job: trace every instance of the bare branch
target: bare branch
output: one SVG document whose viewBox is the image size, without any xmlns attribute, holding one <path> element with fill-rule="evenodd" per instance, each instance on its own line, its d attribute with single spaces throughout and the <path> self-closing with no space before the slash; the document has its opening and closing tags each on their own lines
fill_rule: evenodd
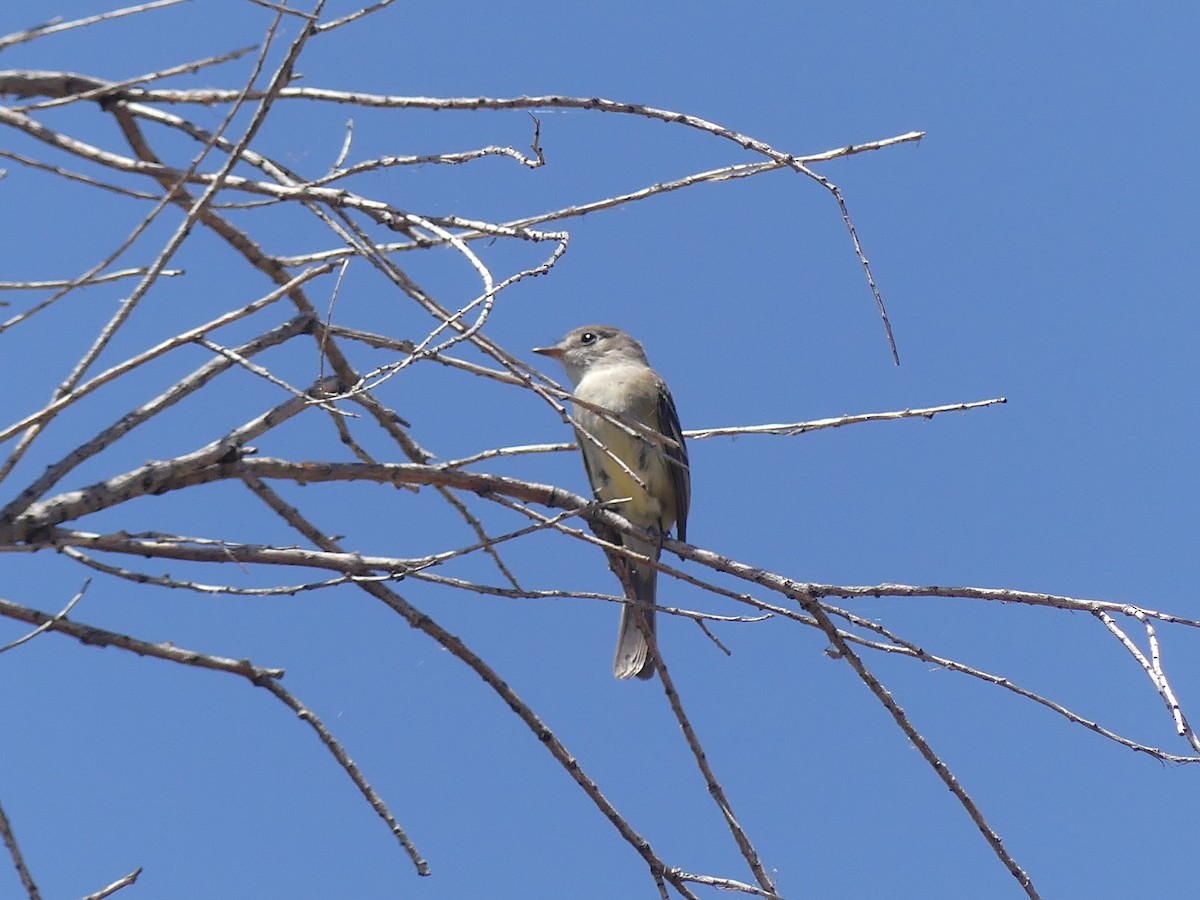
<svg viewBox="0 0 1200 900">
<path fill-rule="evenodd" d="M 161 196 L 154 194 L 133 190 L 68 170 L 62 167 L 37 160 L 0 148 L 0 158 L 10 159 L 26 167 L 49 173 L 54 176 L 67 180 L 98 188 L 107 192 L 140 200 L 162 201 Z M 161 274 L 176 273 L 179 270 L 167 270 Z"/>
<path fill-rule="evenodd" d="M 53 623 L 64 618 L 82 598 L 90 583 L 90 579 L 87 579 L 83 586 L 60 612 L 49 621 L 40 625 L 32 631 L 0 648 L 0 654 L 27 642 L 50 628 Z"/>
<path fill-rule="evenodd" d="M 912 724 L 905 712 L 841 636 L 822 606 L 811 597 L 801 602 L 803 607 L 818 623 L 836 650 L 838 657 L 847 662 L 876 698 L 967 812 L 995 854 L 1018 882 L 1031 900 L 1038 900 L 1039 895 L 1027 873 L 1019 866 L 1004 845 L 1002 839 L 987 822 L 979 808 L 951 771 Z"/>
<path fill-rule="evenodd" d="M 43 474 L 0 511 L 0 524 L 9 521 L 34 500 L 41 496 L 70 471 L 162 411 L 202 388 L 213 378 L 232 367 L 233 363 L 224 357 L 218 357 L 205 364 L 150 401 L 124 415 L 90 440 L 79 445 L 66 456 L 48 467 Z M 238 348 L 239 356 L 248 357 L 270 347 L 279 345 L 312 328 L 312 320 L 304 316 L 298 316 Z M 245 432 L 238 433 L 248 439 L 248 435 L 262 433 L 255 429 L 273 427 L 276 421 L 269 416 Z M 286 403 L 278 409 L 291 416 L 301 409 Z M 227 445 L 216 454 L 217 458 L 230 449 Z M 0 439 L 12 435 L 14 428 L 3 433 Z M 215 451 L 219 441 L 209 447 Z"/>
<path fill-rule="evenodd" d="M 242 676 L 252 680 L 256 678 L 271 679 L 283 677 L 283 670 L 258 667 L 248 660 L 235 660 L 201 653 L 178 647 L 171 643 L 154 643 L 54 616 L 0 598 L 0 616 L 39 626 L 46 626 L 47 630 L 69 636 L 86 646 L 113 647 L 143 656 L 153 657 L 181 664 Z"/>
<path fill-rule="evenodd" d="M 23 887 L 29 900 L 40 900 L 41 895 L 29 871 L 25 862 L 8 817 L 0 805 L 0 838 L 2 838 L 20 878 Z"/>
<path fill-rule="evenodd" d="M 1093 610 L 1094 614 L 1117 639 L 1143 669 L 1163 701 L 1175 724 L 1177 733 L 1186 739 L 1196 751 L 1200 754 L 1200 741 L 1190 727 L 1161 665 L 1157 636 L 1145 612 L 1129 606 L 1124 611 L 1140 621 L 1146 629 L 1152 657 L 1147 658 L 1109 614 L 1101 610 Z"/>
<path fill-rule="evenodd" d="M 0 599 L 0 615 L 34 624 L 45 625 L 51 630 L 68 635 L 85 644 L 104 647 L 111 646 L 145 656 L 150 656 L 185 665 L 225 672 L 243 677 L 258 687 L 264 688 L 292 710 L 313 729 L 370 804 L 385 822 L 411 858 L 419 875 L 429 875 L 428 866 L 382 800 L 366 780 L 339 742 L 318 717 L 277 682 L 284 674 L 282 670 L 261 668 L 247 660 L 232 660 L 180 648 L 171 643 L 153 644 L 120 634 L 58 618 Z"/>
<path fill-rule="evenodd" d="M 684 897 L 694 897 L 674 871 L 670 870 L 654 851 L 648 841 L 634 830 L 599 790 L 598 786 L 585 772 L 579 763 L 546 725 L 503 679 L 461 640 L 382 583 L 366 580 L 357 582 L 360 588 L 378 599 L 399 615 L 411 626 L 426 634 L 473 670 L 527 726 L 626 840 L 646 861 L 655 877 L 666 878 Z M 328 554 L 337 554 L 342 552 L 336 543 L 291 507 L 271 497 L 264 485 L 251 483 L 251 487 L 268 501 L 270 508 L 285 511 L 286 520 Z"/>
<path fill-rule="evenodd" d="M 21 431 L 50 419 L 64 409 L 103 385 L 107 384 L 170 351 L 200 341 L 204 335 L 253 314 L 277 301 L 301 284 L 332 269 L 332 264 L 308 270 L 265 296 L 238 309 L 178 334 L 94 377 L 89 381 L 58 397 L 41 410 L 22 419 L 0 431 L 0 441 L 6 440 Z M 230 362 L 244 362 L 244 354 L 228 350 Z"/>
<path fill-rule="evenodd" d="M 0 50 L 16 44 L 27 42 L 45 36 L 77 28 L 84 27 L 100 22 L 176 5 L 188 0 L 154 0 L 150 2 L 107 12 L 92 16 L 63 23 L 59 17 L 36 27 L 0 38 Z"/>
<path fill-rule="evenodd" d="M 409 856 L 418 874 L 424 876 L 431 874 L 430 867 L 390 811 L 382 799 L 366 779 L 340 743 L 319 718 L 282 687 L 278 680 L 271 678 L 261 678 L 253 681 L 257 685 L 264 688 L 293 710 L 300 719 L 310 725 L 371 806 L 385 823 Z"/>
<path fill-rule="evenodd" d="M 775 896 L 775 888 L 750 840 L 735 816 L 725 792 L 708 762 L 706 755 L 684 710 L 677 690 L 654 640 L 654 634 L 643 628 L 666 697 L 711 794 L 743 856 L 766 896 Z"/>
<path fill-rule="evenodd" d="M 110 896 L 120 890 L 135 883 L 143 870 L 139 867 L 127 875 L 99 891 L 84 897 L 83 900 L 101 900 Z"/>
<path fill-rule="evenodd" d="M 300 593 L 325 589 L 351 583 L 353 579 L 347 575 L 315 582 L 259 588 L 235 587 L 231 585 L 211 585 L 171 578 L 167 575 L 156 576 L 100 562 L 68 545 L 59 549 L 65 555 L 90 568 L 134 583 L 155 585 L 171 589 L 186 590 L 202 594 L 257 597 L 272 596 L 293 596 Z"/>
<path fill-rule="evenodd" d="M 64 280 L 40 281 L 0 282 L 0 290 L 36 290 L 67 287 L 89 286 L 107 283 L 131 277 L 138 277 L 146 274 L 147 269 L 139 268 L 112 272 L 88 278 L 82 281 Z M 159 274 L 163 277 L 170 277 L 179 276 L 185 273 L 181 270 L 164 270 Z"/>
<path fill-rule="evenodd" d="M 37 103 L 13 107 L 17 112 L 27 112 L 60 106 L 95 98 L 118 92 L 122 89 L 134 85 L 167 78 L 182 74 L 190 74 L 208 67 L 220 65 L 239 58 L 253 51 L 254 46 L 235 50 L 124 80 L 103 85 L 74 94 L 58 97 Z"/>
<path fill-rule="evenodd" d="M 351 23 L 357 20 L 380 10 L 392 4 L 395 0 L 377 0 L 379 1 L 368 5 L 354 12 L 316 27 L 317 33 L 327 32 Z"/>
<path fill-rule="evenodd" d="M 1005 397 L 986 400 L 899 411 L 851 415 L 789 424 L 772 424 L 688 430 L 684 432 L 685 437 L 697 440 L 721 436 L 756 434 L 795 436 L 818 430 L 868 422 L 894 420 L 919 417 L 929 419 L 936 415 L 949 412 L 958 412 L 1000 404 L 1008 403 Z"/>
</svg>

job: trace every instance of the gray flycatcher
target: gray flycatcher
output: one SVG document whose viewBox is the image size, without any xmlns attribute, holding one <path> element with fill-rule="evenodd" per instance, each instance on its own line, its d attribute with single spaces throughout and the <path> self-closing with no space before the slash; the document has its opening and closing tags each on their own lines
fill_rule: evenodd
<svg viewBox="0 0 1200 900">
<path fill-rule="evenodd" d="M 559 360 L 574 386 L 574 397 L 662 435 L 666 442 L 638 433 L 632 425 L 618 425 L 589 408 L 574 403 L 574 420 L 585 469 L 595 498 L 603 501 L 626 500 L 614 510 L 630 521 L 662 536 L 677 524 L 678 539 L 686 541 L 686 523 L 690 499 L 690 472 L 686 448 L 673 398 L 663 379 L 649 367 L 642 345 L 626 332 L 608 325 L 590 325 L 574 329 L 552 347 L 534 348 L 534 352 Z M 653 677 L 654 661 L 649 658 L 647 640 L 637 621 L 639 613 L 649 634 L 654 634 L 657 571 L 651 566 L 627 560 L 632 593 L 623 607 L 613 669 L 617 679 Z M 661 544 L 621 535 L 623 547 L 657 561 Z"/>
</svg>

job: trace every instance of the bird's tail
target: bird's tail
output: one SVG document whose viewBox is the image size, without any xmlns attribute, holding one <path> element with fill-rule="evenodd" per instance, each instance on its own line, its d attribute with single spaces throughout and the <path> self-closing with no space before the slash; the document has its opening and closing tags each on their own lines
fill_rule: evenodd
<svg viewBox="0 0 1200 900">
<path fill-rule="evenodd" d="M 647 680 L 654 675 L 654 664 L 649 655 L 647 640 L 637 620 L 641 619 L 648 634 L 654 635 L 657 570 L 648 565 L 640 565 L 631 562 L 629 566 L 633 595 L 622 608 L 619 633 L 613 668 L 614 674 L 619 680 L 634 677 Z M 658 560 L 660 549 L 657 544 L 638 541 L 626 535 L 623 543 L 631 550 Z"/>
</svg>

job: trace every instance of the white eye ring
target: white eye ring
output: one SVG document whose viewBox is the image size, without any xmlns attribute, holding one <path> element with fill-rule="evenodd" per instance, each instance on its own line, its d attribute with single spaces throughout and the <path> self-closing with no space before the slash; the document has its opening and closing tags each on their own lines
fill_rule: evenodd
<svg viewBox="0 0 1200 900">
<path fill-rule="evenodd" d="M 580 340 L 581 344 L 585 345 L 589 345 L 593 343 L 598 339 L 596 333 L 590 332 L 585 332 L 581 335 Z"/>
</svg>

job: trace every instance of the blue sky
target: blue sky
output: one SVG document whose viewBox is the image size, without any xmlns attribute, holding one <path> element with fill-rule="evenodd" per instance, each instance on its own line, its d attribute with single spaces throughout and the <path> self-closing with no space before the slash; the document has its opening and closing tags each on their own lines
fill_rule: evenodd
<svg viewBox="0 0 1200 900">
<path fill-rule="evenodd" d="M 923 141 L 819 166 L 844 192 L 894 325 L 903 365 L 893 367 L 873 302 L 832 198 L 808 179 L 782 172 L 679 192 L 568 222 L 571 248 L 550 274 L 502 293 L 485 333 L 523 358 L 577 324 L 606 320 L 634 332 L 672 388 L 685 428 L 795 421 L 1005 397 L 1008 405 L 918 421 L 867 424 L 790 438 L 750 436 L 693 441 L 691 541 L 803 582 L 1000 586 L 1122 602 L 1193 617 L 1197 526 L 1196 210 L 1200 195 L 1193 5 L 1180 4 L 826 4 L 519 6 L 470 2 L 402 5 L 312 42 L 298 66 L 306 86 L 412 96 L 592 95 L 696 114 L 798 155 L 923 130 Z M 310 731 L 265 693 L 235 679 L 46 635 L 0 658 L 7 755 L 0 797 L 45 897 L 82 896 L 143 865 L 142 881 L 124 894 L 151 897 L 655 897 L 645 866 L 518 720 L 471 671 L 365 594 L 351 589 L 261 599 L 198 596 L 96 577 L 72 617 L 96 626 L 288 670 L 284 683 L 331 726 L 434 868 L 423 880 Z M 780 621 L 719 627 L 728 658 L 685 620 L 664 621 L 661 640 L 683 701 L 737 813 L 784 897 L 1021 896 L 1021 892 L 945 788 L 820 633 Z M 919 662 L 865 654 L 868 663 L 964 785 L 1045 897 L 1158 896 L 1194 881 L 1197 773 L 1129 751 L 1007 692 Z M 618 610 L 600 601 L 482 599 L 408 581 L 396 589 L 482 654 L 552 728 L 616 806 L 670 864 L 750 881 L 656 683 L 616 683 L 608 672 Z M 1092 615 L 973 600 L 887 599 L 843 603 L 933 652 L 999 674 L 1145 744 L 1188 753 L 1142 670 Z M 503 221 L 756 158 L 712 136 L 657 122 L 576 110 L 539 112 L 547 166 L 531 172 L 502 159 L 368 175 L 357 189 L 416 212 Z M 4 50 L 0 68 L 62 69 L 118 80 L 260 41 L 271 12 L 247 2 L 192 3 Z M 310 178 L 325 174 L 354 118 L 352 160 L 530 142 L 526 112 L 401 112 L 294 103 L 278 105 L 257 146 Z M 149 207 L 60 182 L 5 159 L 3 280 L 71 277 L 104 257 Z M 378 390 L 442 460 L 498 446 L 567 440 L 568 428 L 530 394 L 420 365 Z M 467 544 L 471 537 L 435 497 L 373 486 L 280 486 L 280 491 L 360 552 L 411 557 Z M 270 287 L 200 229 L 177 258 L 189 275 L 160 283 L 107 357 L 111 363 Z M 0 403 L 4 423 L 39 407 L 132 284 L 82 292 L 0 339 L 14 387 Z M 77 470 L 66 490 L 199 446 L 285 398 L 274 388 L 241 373 Z M 224 484 L 84 519 L 80 528 L 144 530 L 290 544 L 296 539 L 243 492 Z M 5 502 L 62 453 L 208 358 L 191 347 L 64 416 L 2 487 Z M 505 557 L 527 587 L 612 592 L 613 579 L 599 553 L 558 536 L 538 535 Z M 365 266 L 349 271 L 337 304 L 342 323 L 419 339 L 427 321 Z M 60 556 L 6 554 L 0 597 L 57 611 L 89 574 Z M 230 214 L 281 256 L 330 248 L 335 240 L 311 218 L 272 209 Z M 327 424 L 312 416 L 263 438 L 263 456 L 348 460 Z M 473 274 L 449 253 L 404 259 L 411 275 L 452 306 L 475 295 Z M 1196 633 L 1161 624 L 1163 662 L 1186 710 L 1200 692 Z M 573 453 L 479 467 L 585 492 L 583 470 Z M 135 561 L 146 571 L 247 586 L 304 581 L 300 574 Z M 104 147 L 122 148 L 114 125 L 93 106 L 40 113 L 40 120 Z M 109 3 L 65 2 L 0 12 L 0 33 L 109 9 Z M 664 578 L 662 602 L 733 615 L 736 605 Z M 538 261 L 542 248 L 479 247 L 499 275 Z M 315 351 L 264 357 L 297 385 L 315 378 Z M 179 86 L 240 86 L 242 63 L 175 80 Z M 124 264 L 149 261 L 179 220 L 170 212 Z M 6 131 L 0 148 L 45 156 L 38 144 Z M 520 527 L 516 517 L 478 504 L 494 531 Z M 220 121 L 213 108 L 179 107 L 206 128 Z M 445 572 L 498 580 L 481 562 Z M 182 160 L 194 149 L 172 138 L 161 145 Z M 7 622 L 0 643 L 27 630 Z"/>
</svg>

